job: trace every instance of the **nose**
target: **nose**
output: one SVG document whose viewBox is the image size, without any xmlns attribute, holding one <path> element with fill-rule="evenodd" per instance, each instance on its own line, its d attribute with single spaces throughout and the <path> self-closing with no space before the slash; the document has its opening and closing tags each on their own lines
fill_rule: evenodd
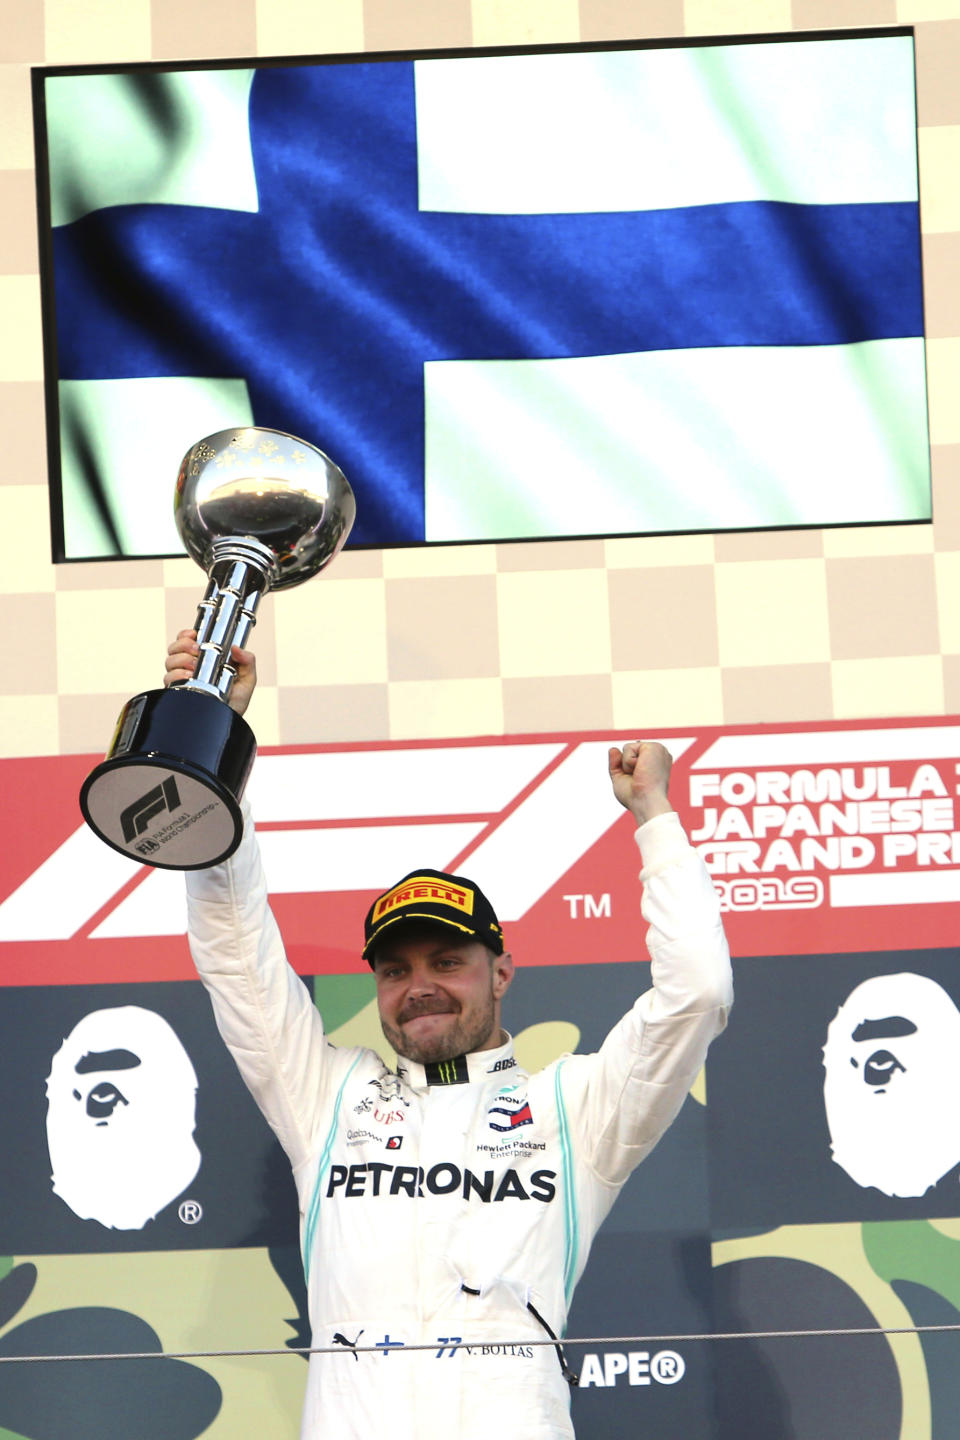
<svg viewBox="0 0 960 1440">
<path fill-rule="evenodd" d="M 435 993 L 437 988 L 435 978 L 428 969 L 418 967 L 411 975 L 408 992 L 411 997 L 424 997 Z"/>
</svg>

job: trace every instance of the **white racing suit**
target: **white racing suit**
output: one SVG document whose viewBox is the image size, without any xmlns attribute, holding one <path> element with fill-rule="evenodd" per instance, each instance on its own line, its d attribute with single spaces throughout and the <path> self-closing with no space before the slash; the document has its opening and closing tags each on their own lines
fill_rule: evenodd
<svg viewBox="0 0 960 1440">
<path fill-rule="evenodd" d="M 333 1354 L 310 1356 L 302 1432 L 303 1440 L 492 1440 L 554 1440 L 572 1436 L 568 1384 L 553 1346 L 529 1344 L 563 1332 L 569 1303 L 595 1234 L 632 1169 L 647 1155 L 679 1110 L 732 1001 L 730 963 L 713 885 L 673 813 L 638 829 L 653 984 L 611 1032 L 597 1054 L 567 1056 L 530 1076 L 517 1065 L 511 1042 L 433 1067 L 402 1060 L 393 1073 L 372 1050 L 330 1046 L 308 991 L 288 964 L 271 911 L 251 824 L 236 855 L 220 866 L 188 875 L 190 944 L 200 976 L 211 993 L 218 1026 L 256 1100 L 291 1161 L 299 1197 L 302 1242 L 314 1346 L 335 1346 Z M 356 1344 L 378 1347 L 374 1353 L 353 1353 Z"/>
</svg>

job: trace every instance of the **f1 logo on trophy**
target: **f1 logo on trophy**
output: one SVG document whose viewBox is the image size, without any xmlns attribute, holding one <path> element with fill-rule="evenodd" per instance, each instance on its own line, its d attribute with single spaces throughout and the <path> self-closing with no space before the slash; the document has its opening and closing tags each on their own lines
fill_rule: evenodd
<svg viewBox="0 0 960 1440">
<path fill-rule="evenodd" d="M 195 674 L 190 680 L 134 696 L 122 709 L 107 756 L 86 778 L 79 797 L 84 820 L 109 846 L 147 865 L 181 871 L 206 867 L 227 858 L 238 846 L 243 827 L 239 803 L 257 752 L 252 728 L 226 704 L 235 674 L 230 658 L 233 644 L 243 648 L 255 621 L 259 601 L 268 590 L 294 587 L 330 564 L 348 537 L 357 511 L 353 491 L 339 468 L 319 449 L 287 433 L 260 427 L 221 430 L 190 447 L 180 466 L 175 495 L 175 521 L 186 551 L 208 573 L 208 586 L 195 620 L 200 653 Z"/>
</svg>

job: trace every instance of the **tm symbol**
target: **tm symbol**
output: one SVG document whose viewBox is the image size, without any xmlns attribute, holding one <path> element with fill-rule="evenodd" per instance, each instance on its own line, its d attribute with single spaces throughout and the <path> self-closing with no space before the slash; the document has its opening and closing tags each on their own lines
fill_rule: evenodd
<svg viewBox="0 0 960 1440">
<path fill-rule="evenodd" d="M 561 899 L 568 904 L 570 918 L 575 920 L 579 918 L 589 919 L 596 918 L 611 918 L 611 897 L 609 893 L 604 893 L 598 897 L 591 894 L 564 894 Z"/>
</svg>

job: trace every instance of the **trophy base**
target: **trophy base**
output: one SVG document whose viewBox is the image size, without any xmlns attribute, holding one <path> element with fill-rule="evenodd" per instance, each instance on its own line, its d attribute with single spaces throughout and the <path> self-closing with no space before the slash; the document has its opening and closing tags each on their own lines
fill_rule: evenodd
<svg viewBox="0 0 960 1440">
<path fill-rule="evenodd" d="M 181 686 L 141 693 L 123 707 L 107 757 L 88 775 L 80 792 L 80 805 L 85 821 L 111 848 L 152 867 L 179 870 L 204 869 L 229 857 L 238 846 L 244 828 L 239 803 L 256 754 L 256 741 L 250 726 L 222 700 Z"/>
</svg>

